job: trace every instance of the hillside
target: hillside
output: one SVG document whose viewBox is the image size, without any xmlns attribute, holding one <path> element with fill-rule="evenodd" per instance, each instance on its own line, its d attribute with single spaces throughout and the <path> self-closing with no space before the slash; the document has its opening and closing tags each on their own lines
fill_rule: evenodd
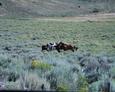
<svg viewBox="0 0 115 92">
<path fill-rule="evenodd" d="M 57 16 L 60 17 L 69 16 L 73 16 L 87 14 L 102 12 L 101 13 L 105 12 L 103 13 L 111 12 L 115 12 L 115 1 L 113 0 L 108 0 L 110 1 L 106 0 L 0 0 L 0 16 L 5 17 L 11 17 L 9 18 L 14 17 L 44 17 L 42 16 L 48 17 L 46 16 L 51 17 Z"/>
</svg>

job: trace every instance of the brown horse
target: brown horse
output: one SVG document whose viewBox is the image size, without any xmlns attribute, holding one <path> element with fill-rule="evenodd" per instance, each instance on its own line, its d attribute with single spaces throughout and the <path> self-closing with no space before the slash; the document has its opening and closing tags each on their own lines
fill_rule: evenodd
<svg viewBox="0 0 115 92">
<path fill-rule="evenodd" d="M 74 46 L 73 46 L 69 44 L 66 44 L 62 42 L 60 42 L 56 47 L 57 51 L 60 52 L 60 50 L 65 50 L 63 51 L 70 50 L 74 52 L 74 50 L 77 50 L 79 48 Z"/>
</svg>

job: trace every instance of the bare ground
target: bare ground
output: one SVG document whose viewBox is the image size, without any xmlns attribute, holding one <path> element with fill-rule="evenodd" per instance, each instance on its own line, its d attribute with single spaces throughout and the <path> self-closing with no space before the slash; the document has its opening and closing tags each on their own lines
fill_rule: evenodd
<svg viewBox="0 0 115 92">
<path fill-rule="evenodd" d="M 38 20 L 51 21 L 59 21 L 72 22 L 70 21 L 75 22 L 89 21 L 115 21 L 115 13 L 99 13 L 97 14 L 83 15 L 74 17 L 70 17 L 56 18 L 58 17 L 54 18 L 49 18 L 51 17 L 47 18 L 34 18 Z"/>
</svg>

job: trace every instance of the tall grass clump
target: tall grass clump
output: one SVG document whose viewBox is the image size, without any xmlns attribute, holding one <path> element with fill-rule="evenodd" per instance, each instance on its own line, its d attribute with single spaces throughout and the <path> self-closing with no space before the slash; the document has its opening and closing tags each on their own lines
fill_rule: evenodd
<svg viewBox="0 0 115 92">
<path fill-rule="evenodd" d="M 8 83 L 10 82 L 8 82 L 6 86 L 6 89 L 11 89 L 16 90 L 14 89 L 23 90 L 37 90 L 42 91 L 40 90 L 44 91 L 42 90 L 48 90 L 46 91 L 50 90 L 50 85 L 45 79 L 41 78 L 36 74 L 35 73 L 33 74 L 34 73 L 25 72 L 24 73 L 23 72 L 21 76 L 20 74 L 20 78 L 15 82 Z"/>
<path fill-rule="evenodd" d="M 88 89 L 89 91 L 89 86 L 87 80 L 84 76 L 79 75 L 78 77 L 77 84 L 77 91 L 80 92 L 89 92 Z"/>
<path fill-rule="evenodd" d="M 13 60 L 11 57 L 11 56 L 6 54 L 4 55 L 1 54 L 0 57 L 0 78 L 3 78 L 1 79 L 6 80 L 10 82 L 12 81 L 16 81 L 18 79 L 19 75 L 18 71 L 17 73 L 18 69 L 16 67 L 16 65 L 19 65 L 14 63 L 16 63 L 14 58 Z"/>
<path fill-rule="evenodd" d="M 75 88 L 77 84 L 76 85 L 77 81 L 76 83 L 77 79 L 77 75 L 75 71 L 75 74 L 72 70 L 72 67 L 67 66 L 65 67 L 61 66 L 57 66 L 51 71 L 50 72 L 46 77 L 48 82 L 49 81 L 51 88 L 52 89 L 58 91 L 75 91 L 76 88 Z"/>
<path fill-rule="evenodd" d="M 57 92 L 60 92 L 65 91 L 63 92 L 68 92 L 68 85 L 66 84 L 59 84 L 56 89 Z"/>
<path fill-rule="evenodd" d="M 101 82 L 102 81 L 98 81 L 96 82 L 95 82 L 90 85 L 89 86 L 89 92 L 99 92 L 98 89 L 99 91 L 99 86 Z"/>
<path fill-rule="evenodd" d="M 5 68 L 7 68 L 11 62 L 11 58 L 8 57 L 10 56 L 4 55 L 1 54 L 0 57 L 0 67 Z"/>
</svg>

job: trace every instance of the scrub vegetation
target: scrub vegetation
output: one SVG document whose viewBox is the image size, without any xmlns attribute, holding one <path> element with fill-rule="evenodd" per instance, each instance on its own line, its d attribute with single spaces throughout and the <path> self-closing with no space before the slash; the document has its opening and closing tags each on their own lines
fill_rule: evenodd
<svg viewBox="0 0 115 92">
<path fill-rule="evenodd" d="M 115 19 L 112 21 L 87 21 L 83 22 L 67 21 L 61 21 L 41 20 L 37 19 L 0 19 L 0 89 L 17 90 L 43 90 L 61 91 L 92 92 L 106 92 L 102 90 L 112 90 L 109 92 L 115 92 L 115 35 Z M 59 53 L 56 51 L 41 51 L 41 46 L 50 42 L 58 42 L 60 41 L 72 44 L 79 48 L 76 52 L 68 51 L 62 51 Z"/>
</svg>

